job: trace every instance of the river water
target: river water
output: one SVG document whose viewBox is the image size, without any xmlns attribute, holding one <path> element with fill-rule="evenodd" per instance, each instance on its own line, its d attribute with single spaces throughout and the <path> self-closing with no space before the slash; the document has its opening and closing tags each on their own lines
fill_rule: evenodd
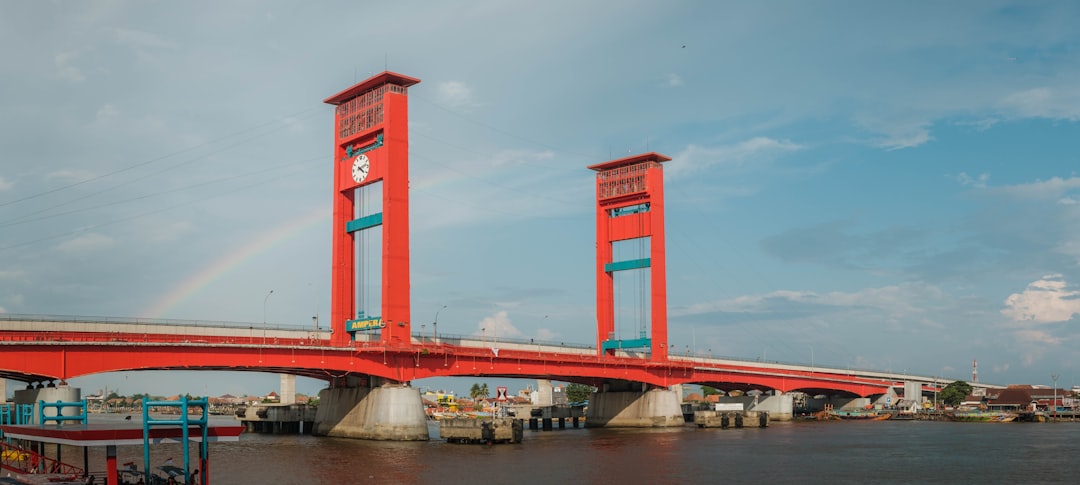
<svg viewBox="0 0 1080 485">
<path fill-rule="evenodd" d="M 572 429 L 526 432 L 523 443 L 487 446 L 452 444 L 436 439 L 426 442 L 382 442 L 295 435 L 242 434 L 239 442 L 210 444 L 211 484 L 422 484 L 451 483 L 518 484 L 653 484 L 741 482 L 801 483 L 1080 483 L 1080 423 L 962 423 L 915 421 L 858 421 L 804 422 L 772 422 L 769 428 L 701 429 L 691 426 L 672 429 Z M 161 465 L 169 456 L 180 466 L 183 448 L 165 444 L 152 447 L 151 466 Z M 143 461 L 141 445 L 118 448 L 119 463 Z M 90 450 L 91 469 L 104 469 L 104 450 Z M 64 451 L 67 461 L 81 463 L 81 451 Z"/>
</svg>

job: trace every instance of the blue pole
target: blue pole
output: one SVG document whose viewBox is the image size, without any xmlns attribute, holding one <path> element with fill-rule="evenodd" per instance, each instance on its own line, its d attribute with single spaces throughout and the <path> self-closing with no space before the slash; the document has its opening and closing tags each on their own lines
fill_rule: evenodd
<svg viewBox="0 0 1080 485">
<path fill-rule="evenodd" d="M 189 453 L 189 426 L 188 403 L 188 399 L 186 394 L 181 401 L 182 425 L 182 436 L 184 467 L 184 483 L 188 482 L 190 458 Z"/>
<path fill-rule="evenodd" d="M 143 414 L 142 418 L 143 422 L 144 450 L 144 467 L 145 483 L 149 484 L 153 483 L 151 479 L 150 472 L 149 438 L 149 429 L 150 425 L 148 412 L 149 406 L 149 395 L 143 398 Z"/>
</svg>

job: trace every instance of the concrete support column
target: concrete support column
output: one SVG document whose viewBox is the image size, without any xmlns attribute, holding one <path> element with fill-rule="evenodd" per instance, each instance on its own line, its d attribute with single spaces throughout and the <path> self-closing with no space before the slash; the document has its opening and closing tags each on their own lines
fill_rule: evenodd
<svg viewBox="0 0 1080 485">
<path fill-rule="evenodd" d="M 554 404 L 554 388 L 550 380 L 544 379 L 537 379 L 537 390 L 534 397 L 531 401 L 534 406 L 550 406 Z"/>
<path fill-rule="evenodd" d="M 279 398 L 280 404 L 289 405 L 296 403 L 296 376 L 289 374 L 280 374 L 280 396 Z"/>
<path fill-rule="evenodd" d="M 604 390 L 593 393 L 587 412 L 586 427 L 668 427 L 683 426 L 685 422 L 680 404 L 681 396 L 677 396 L 675 392 L 669 389 L 653 389 L 641 392 L 632 389 L 640 383 L 608 383 L 603 386 Z"/>
<path fill-rule="evenodd" d="M 418 441 L 429 439 L 427 421 L 419 391 L 405 384 L 384 384 L 376 388 L 360 387 L 342 387 L 322 390 L 319 395 L 320 401 L 311 433 L 315 435 L 377 440 Z"/>
<path fill-rule="evenodd" d="M 33 413 L 31 417 L 32 422 L 27 424 L 37 424 L 40 413 L 39 400 L 48 403 L 54 403 L 58 401 L 67 402 L 77 402 L 81 400 L 81 389 L 76 387 L 70 387 L 66 385 L 55 387 L 39 387 L 16 390 L 14 394 L 14 402 L 21 405 L 26 404 L 33 405 Z M 81 413 L 81 409 L 74 407 L 66 407 L 59 410 L 63 416 L 76 416 Z M 47 416 L 57 416 L 57 408 L 47 408 L 45 414 Z"/>
<path fill-rule="evenodd" d="M 0 403 L 7 403 L 7 396 L 6 392 L 7 384 L 7 380 L 0 377 Z"/>
</svg>

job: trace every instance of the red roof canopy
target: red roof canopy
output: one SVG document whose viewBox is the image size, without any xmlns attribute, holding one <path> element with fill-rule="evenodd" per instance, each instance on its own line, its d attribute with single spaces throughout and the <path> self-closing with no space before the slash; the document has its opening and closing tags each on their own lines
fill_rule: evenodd
<svg viewBox="0 0 1080 485">
<path fill-rule="evenodd" d="M 602 163 L 589 166 L 587 168 L 597 171 L 601 171 L 632 164 L 650 161 L 663 162 L 670 161 L 671 158 L 655 152 L 648 152 Z"/>
<path fill-rule="evenodd" d="M 328 98 L 324 99 L 324 103 L 338 105 L 366 91 L 383 84 L 394 84 L 407 87 L 420 83 L 420 79 L 415 78 L 388 71 L 378 74 L 356 84 Z"/>
</svg>

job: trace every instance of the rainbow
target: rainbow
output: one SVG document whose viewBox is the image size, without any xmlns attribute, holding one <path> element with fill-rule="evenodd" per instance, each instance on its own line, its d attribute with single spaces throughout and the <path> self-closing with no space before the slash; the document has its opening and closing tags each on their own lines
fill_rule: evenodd
<svg viewBox="0 0 1080 485">
<path fill-rule="evenodd" d="M 332 212 L 326 207 L 320 207 L 300 217 L 256 237 L 249 243 L 213 261 L 173 288 L 141 314 L 149 318 L 162 319 L 178 305 L 226 273 L 238 267 L 254 256 L 293 236 L 302 232 L 320 222 L 329 221 Z"/>
</svg>

